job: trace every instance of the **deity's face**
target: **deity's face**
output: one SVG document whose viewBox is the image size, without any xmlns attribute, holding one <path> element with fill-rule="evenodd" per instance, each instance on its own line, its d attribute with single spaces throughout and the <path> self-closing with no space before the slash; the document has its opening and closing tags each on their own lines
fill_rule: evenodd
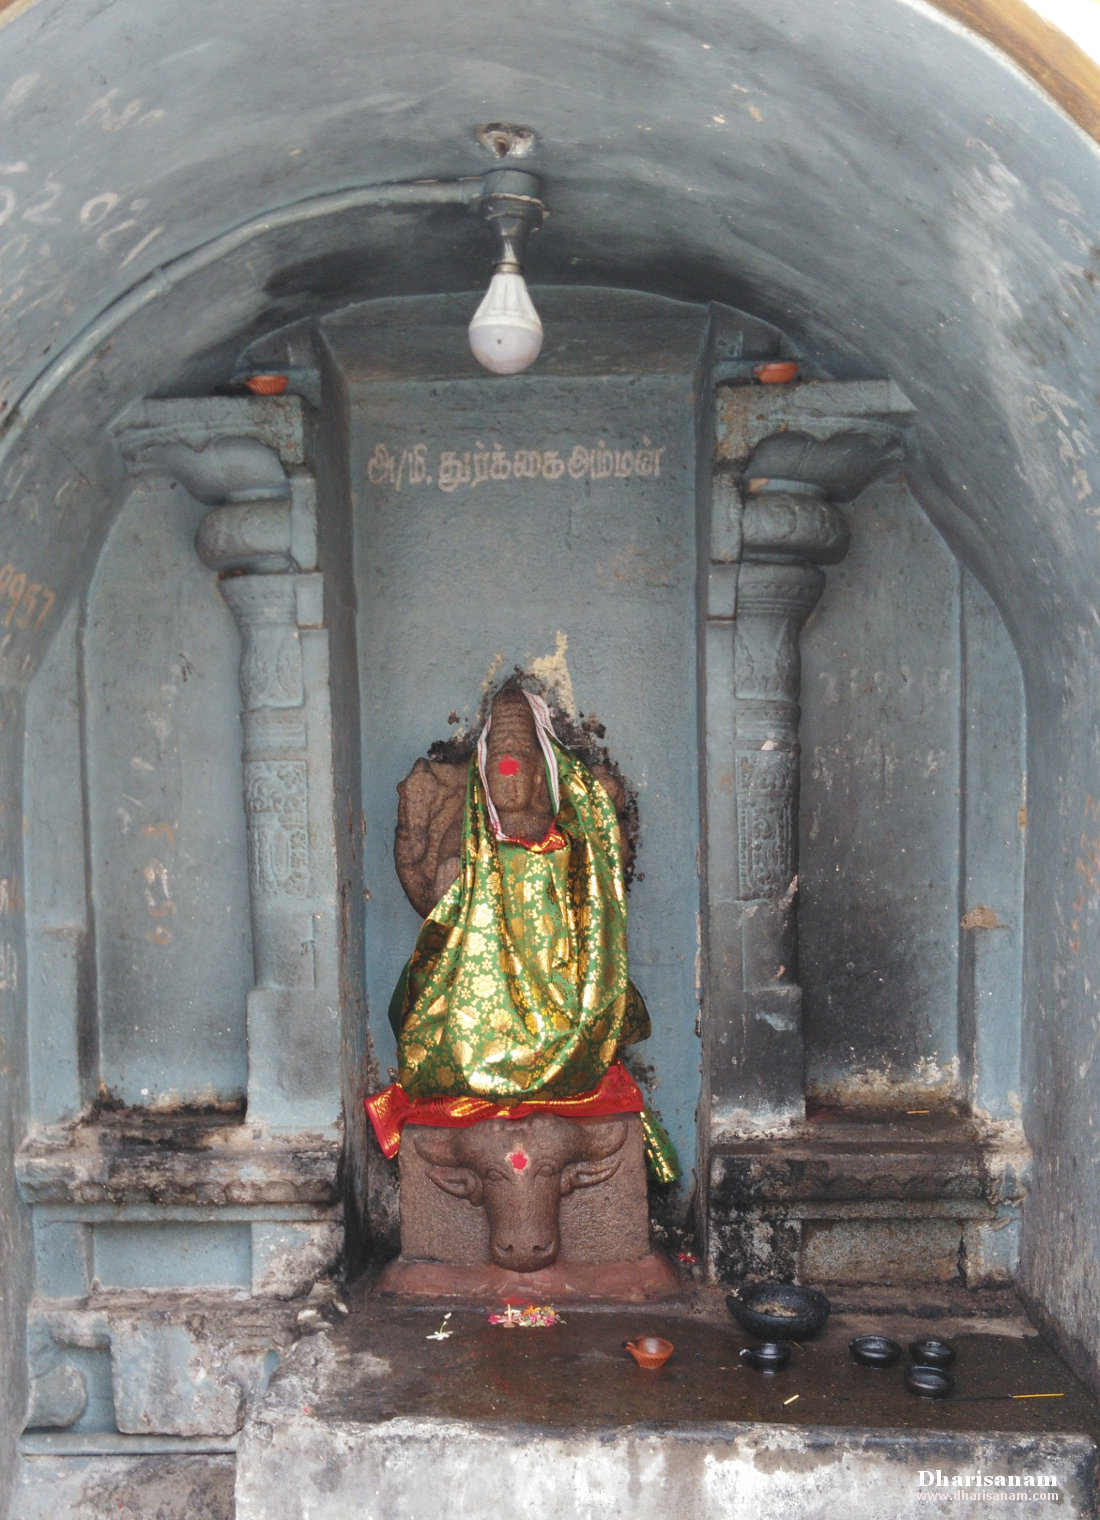
<svg viewBox="0 0 1100 1520">
<path fill-rule="evenodd" d="M 549 801 L 545 778 L 545 762 L 537 737 L 533 718 L 526 700 L 519 694 L 506 693 L 494 700 L 486 757 L 486 780 L 490 796 L 499 814 L 515 814 L 548 807 Z"/>
</svg>

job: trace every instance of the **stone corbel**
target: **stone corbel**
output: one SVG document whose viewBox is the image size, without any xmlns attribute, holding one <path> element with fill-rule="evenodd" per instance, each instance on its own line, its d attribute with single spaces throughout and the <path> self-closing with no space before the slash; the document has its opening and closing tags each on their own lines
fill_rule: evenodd
<svg viewBox="0 0 1100 1520">
<path fill-rule="evenodd" d="M 708 795 L 710 882 L 711 1029 L 707 1035 L 712 1139 L 750 1129 L 804 1118 L 802 1021 L 797 947 L 800 631 L 826 586 L 822 566 L 838 563 L 848 551 L 849 527 L 837 505 L 855 498 L 876 476 L 905 456 L 902 426 L 911 407 L 893 384 L 876 382 L 773 387 L 719 386 L 718 399 L 708 638 Z"/>
</svg>

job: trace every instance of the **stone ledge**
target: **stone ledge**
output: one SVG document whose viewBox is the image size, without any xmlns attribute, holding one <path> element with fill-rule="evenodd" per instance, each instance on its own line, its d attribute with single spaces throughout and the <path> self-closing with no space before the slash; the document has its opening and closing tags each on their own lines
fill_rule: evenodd
<svg viewBox="0 0 1100 1520">
<path fill-rule="evenodd" d="M 64 1129 L 37 1131 L 22 1145 L 15 1162 L 21 1196 L 27 1204 L 88 1206 L 148 1204 L 183 1207 L 290 1205 L 333 1206 L 340 1200 L 338 1177 L 342 1146 L 339 1136 L 313 1132 L 274 1135 L 237 1118 L 125 1112 L 101 1115 Z"/>
<path fill-rule="evenodd" d="M 991 1206 L 1018 1202 L 1025 1193 L 1030 1152 L 1017 1130 L 986 1137 L 977 1128 L 962 1121 L 934 1120 L 925 1126 L 907 1126 L 894 1120 L 881 1123 L 808 1123 L 790 1136 L 748 1139 L 714 1144 L 711 1153 L 711 1182 L 727 1203 L 743 1207 L 769 1202 L 815 1202 L 888 1200 L 942 1202 L 978 1199 Z"/>
<path fill-rule="evenodd" d="M 121 1520 L 233 1520 L 235 1460 L 231 1452 L 157 1451 L 84 1455 L 31 1451 L 22 1454 L 11 1520 L 99 1520 L 108 1515 Z"/>
<path fill-rule="evenodd" d="M 263 1299 L 236 1289 L 161 1289 L 120 1289 L 99 1291 L 77 1299 L 53 1299 L 35 1295 L 28 1308 L 29 1318 L 52 1338 L 74 1346 L 101 1347 L 108 1344 L 111 1325 L 118 1320 L 128 1322 L 142 1316 L 154 1316 L 158 1324 L 186 1323 L 217 1326 L 221 1334 L 249 1332 L 263 1335 L 277 1330 L 282 1340 L 294 1338 L 287 1333 L 303 1303 L 276 1299 Z"/>
<path fill-rule="evenodd" d="M 69 1459 L 92 1457 L 147 1457 L 151 1455 L 236 1455 L 237 1437 L 194 1436 L 126 1435 L 114 1431 L 76 1432 L 65 1430 L 31 1430 L 20 1436 L 19 1449 L 20 1457 L 55 1457 Z"/>
<path fill-rule="evenodd" d="M 712 1278 L 732 1281 L 754 1275 L 782 1277 L 827 1276 L 850 1281 L 944 1281 L 957 1275 L 973 1288 L 1011 1281 L 1018 1252 L 1018 1213 L 1025 1194 L 1030 1154 L 1017 1125 L 985 1128 L 952 1114 L 889 1116 L 876 1122 L 844 1116 L 812 1120 L 785 1135 L 720 1142 L 712 1148 L 709 1178 L 707 1260 Z"/>
</svg>

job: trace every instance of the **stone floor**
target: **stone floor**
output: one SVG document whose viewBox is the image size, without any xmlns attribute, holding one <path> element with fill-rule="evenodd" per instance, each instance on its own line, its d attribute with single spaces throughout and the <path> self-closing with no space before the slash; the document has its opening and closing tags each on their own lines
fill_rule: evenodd
<svg viewBox="0 0 1100 1520">
<path fill-rule="evenodd" d="M 247 1423 L 238 1443 L 235 1511 L 228 1501 L 227 1457 L 111 1457 L 66 1480 L 63 1459 L 46 1453 L 26 1457 L 22 1520 L 290 1520 L 460 1520 L 506 1512 L 511 1520 L 668 1520 L 826 1520 L 840 1515 L 906 1517 L 944 1512 L 958 1490 L 933 1479 L 980 1474 L 992 1483 L 962 1490 L 970 1500 L 1018 1497 L 1059 1503 L 1059 1514 L 1096 1517 L 1100 1407 L 1035 1334 L 1010 1294 L 832 1289 L 834 1313 L 820 1335 L 794 1347 L 789 1367 L 777 1374 L 756 1373 L 738 1355 L 749 1339 L 730 1318 L 718 1292 L 699 1288 L 660 1308 L 561 1307 L 562 1323 L 538 1330 L 491 1326 L 485 1306 L 419 1307 L 384 1300 L 363 1283 L 350 1292 L 347 1315 L 336 1314 L 295 1346 Z M 904 1389 L 901 1366 L 881 1371 L 856 1366 L 846 1348 L 851 1335 L 874 1330 L 906 1343 L 920 1332 L 949 1337 L 957 1347 L 956 1392 L 946 1401 L 919 1400 Z M 640 1334 L 661 1334 L 675 1343 L 674 1355 L 659 1373 L 637 1369 L 622 1344 Z M 1002 1488 L 996 1478 L 1054 1477 L 1057 1489 Z"/>
</svg>

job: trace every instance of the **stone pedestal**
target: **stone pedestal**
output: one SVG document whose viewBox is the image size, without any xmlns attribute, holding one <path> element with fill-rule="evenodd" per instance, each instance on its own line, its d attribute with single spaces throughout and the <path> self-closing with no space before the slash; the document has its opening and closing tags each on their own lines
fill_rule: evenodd
<svg viewBox="0 0 1100 1520">
<path fill-rule="evenodd" d="M 720 1282 L 760 1277 L 865 1284 L 965 1283 L 968 1288 L 1003 1286 L 1012 1282 L 1021 1208 L 1031 1160 L 1025 1143 L 1010 1131 L 993 1138 L 967 1120 L 931 1115 L 875 1122 L 832 1118 L 812 1120 L 785 1136 L 747 1138 L 713 1147 L 709 1169 L 709 1274 Z"/>
<path fill-rule="evenodd" d="M 413 1295 L 548 1299 L 573 1297 L 639 1300 L 676 1290 L 680 1279 L 670 1263 L 650 1251 L 644 1144 L 638 1116 L 622 1115 L 607 1119 L 573 1120 L 547 1115 L 517 1120 L 490 1120 L 462 1131 L 407 1125 L 399 1154 L 401 1202 L 401 1258 L 386 1269 L 378 1285 L 383 1292 Z"/>
</svg>

